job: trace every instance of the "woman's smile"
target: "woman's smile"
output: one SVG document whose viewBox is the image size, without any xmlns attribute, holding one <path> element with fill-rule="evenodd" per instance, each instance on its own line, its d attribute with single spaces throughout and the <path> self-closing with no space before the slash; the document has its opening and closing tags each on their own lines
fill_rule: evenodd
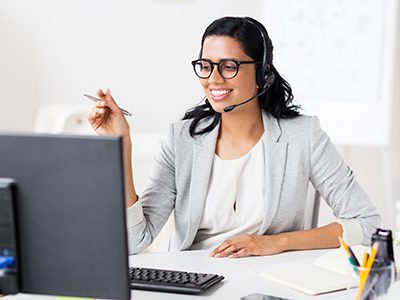
<svg viewBox="0 0 400 300">
<path fill-rule="evenodd" d="M 219 101 L 224 99 L 230 96 L 232 91 L 234 91 L 231 89 L 210 89 L 211 98 L 216 101 Z"/>
</svg>

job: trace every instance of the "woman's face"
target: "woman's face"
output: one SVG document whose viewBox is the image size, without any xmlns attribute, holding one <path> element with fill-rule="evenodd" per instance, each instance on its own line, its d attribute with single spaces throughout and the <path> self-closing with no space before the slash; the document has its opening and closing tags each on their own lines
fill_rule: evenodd
<svg viewBox="0 0 400 300">
<path fill-rule="evenodd" d="M 256 76 L 256 64 L 241 64 L 238 73 L 234 78 L 228 79 L 224 79 L 218 71 L 217 66 L 215 66 L 213 71 L 209 78 L 199 80 L 211 105 L 216 112 L 224 113 L 223 109 L 228 106 L 240 103 L 252 97 L 257 93 Z M 231 58 L 241 61 L 253 61 L 255 60 L 246 55 L 242 48 L 241 43 L 233 38 L 225 36 L 210 36 L 205 39 L 203 45 L 202 58 L 208 59 L 216 63 L 220 62 L 222 59 Z M 258 102 L 250 101 L 254 104 Z M 235 111 L 239 111 L 238 107 Z"/>
</svg>

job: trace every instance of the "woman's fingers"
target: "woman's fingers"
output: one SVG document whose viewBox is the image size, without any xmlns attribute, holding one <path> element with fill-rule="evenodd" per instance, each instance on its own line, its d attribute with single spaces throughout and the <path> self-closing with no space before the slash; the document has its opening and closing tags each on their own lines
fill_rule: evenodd
<svg viewBox="0 0 400 300">
<path fill-rule="evenodd" d="M 91 114 L 87 116 L 87 118 L 91 126 L 95 129 L 96 129 L 95 123 L 96 123 L 95 113 L 94 115 L 93 111 Z"/>
<path fill-rule="evenodd" d="M 99 107 L 97 106 L 92 108 L 92 114 L 94 114 L 94 117 L 98 118 L 104 115 L 106 111 L 106 107 L 105 106 L 101 107 L 101 106 Z"/>
<path fill-rule="evenodd" d="M 214 254 L 213 257 L 221 258 L 225 257 L 232 258 L 237 258 L 252 255 L 251 251 L 248 251 L 250 250 L 246 248 L 246 244 L 242 243 L 237 243 L 231 245 L 222 251 L 219 252 Z"/>
<path fill-rule="evenodd" d="M 246 248 L 243 248 L 238 251 L 228 256 L 228 258 L 236 258 L 243 257 L 251 255 L 250 254 Z"/>
<path fill-rule="evenodd" d="M 215 257 L 227 257 L 240 250 L 244 247 L 243 246 L 241 243 L 234 243 L 232 244 L 222 251 L 216 254 Z"/>
<path fill-rule="evenodd" d="M 118 105 L 115 101 L 111 95 L 110 89 L 108 87 L 105 92 L 101 89 L 98 90 L 97 95 L 99 98 L 103 100 L 104 101 L 100 101 L 96 102 L 96 106 L 98 102 L 99 103 L 104 102 L 104 105 L 107 106 L 113 111 L 117 113 L 123 114 L 122 110 L 120 109 Z"/>
<path fill-rule="evenodd" d="M 104 98 L 105 94 L 102 90 L 103 89 L 98 89 L 97 94 L 98 97 L 102 99 Z"/>
<path fill-rule="evenodd" d="M 109 108 L 103 105 L 96 105 L 96 106 L 92 108 L 92 112 L 88 118 L 89 121 L 93 128 L 96 130 L 102 125 L 105 119 L 107 119 L 108 115 Z"/>
<path fill-rule="evenodd" d="M 113 111 L 118 113 L 123 114 L 123 113 L 111 95 L 110 89 L 107 88 L 106 91 L 104 98 L 104 99 L 106 102 L 107 106 L 109 106 L 112 110 Z"/>
<path fill-rule="evenodd" d="M 102 108 L 106 107 L 106 101 L 99 101 L 95 103 L 95 106 L 98 108 Z"/>
<path fill-rule="evenodd" d="M 231 245 L 231 241 L 230 240 L 226 240 L 228 241 L 225 241 L 219 246 L 213 250 L 210 254 L 210 256 L 214 256 L 218 257 L 217 255 L 221 252 L 223 251 Z"/>
</svg>

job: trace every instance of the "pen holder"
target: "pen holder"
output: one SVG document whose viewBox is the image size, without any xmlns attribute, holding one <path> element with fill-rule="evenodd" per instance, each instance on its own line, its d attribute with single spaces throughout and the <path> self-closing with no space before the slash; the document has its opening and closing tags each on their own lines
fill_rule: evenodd
<svg viewBox="0 0 400 300">
<path fill-rule="evenodd" d="M 393 295 L 392 290 L 393 285 L 395 281 L 395 266 L 393 262 L 389 262 L 387 265 L 381 266 L 377 265 L 373 266 L 369 269 L 366 268 L 353 266 L 353 270 L 358 274 L 359 280 L 358 288 L 355 300 L 389 299 L 398 299 L 398 293 L 397 296 Z"/>
</svg>

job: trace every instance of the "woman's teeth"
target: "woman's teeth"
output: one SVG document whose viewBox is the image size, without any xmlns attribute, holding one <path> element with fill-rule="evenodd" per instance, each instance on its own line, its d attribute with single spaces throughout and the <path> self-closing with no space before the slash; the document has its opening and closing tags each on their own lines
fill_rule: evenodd
<svg viewBox="0 0 400 300">
<path fill-rule="evenodd" d="M 220 96 L 225 95 L 231 92 L 231 90 L 213 90 L 212 88 L 211 93 L 214 96 Z"/>
</svg>

